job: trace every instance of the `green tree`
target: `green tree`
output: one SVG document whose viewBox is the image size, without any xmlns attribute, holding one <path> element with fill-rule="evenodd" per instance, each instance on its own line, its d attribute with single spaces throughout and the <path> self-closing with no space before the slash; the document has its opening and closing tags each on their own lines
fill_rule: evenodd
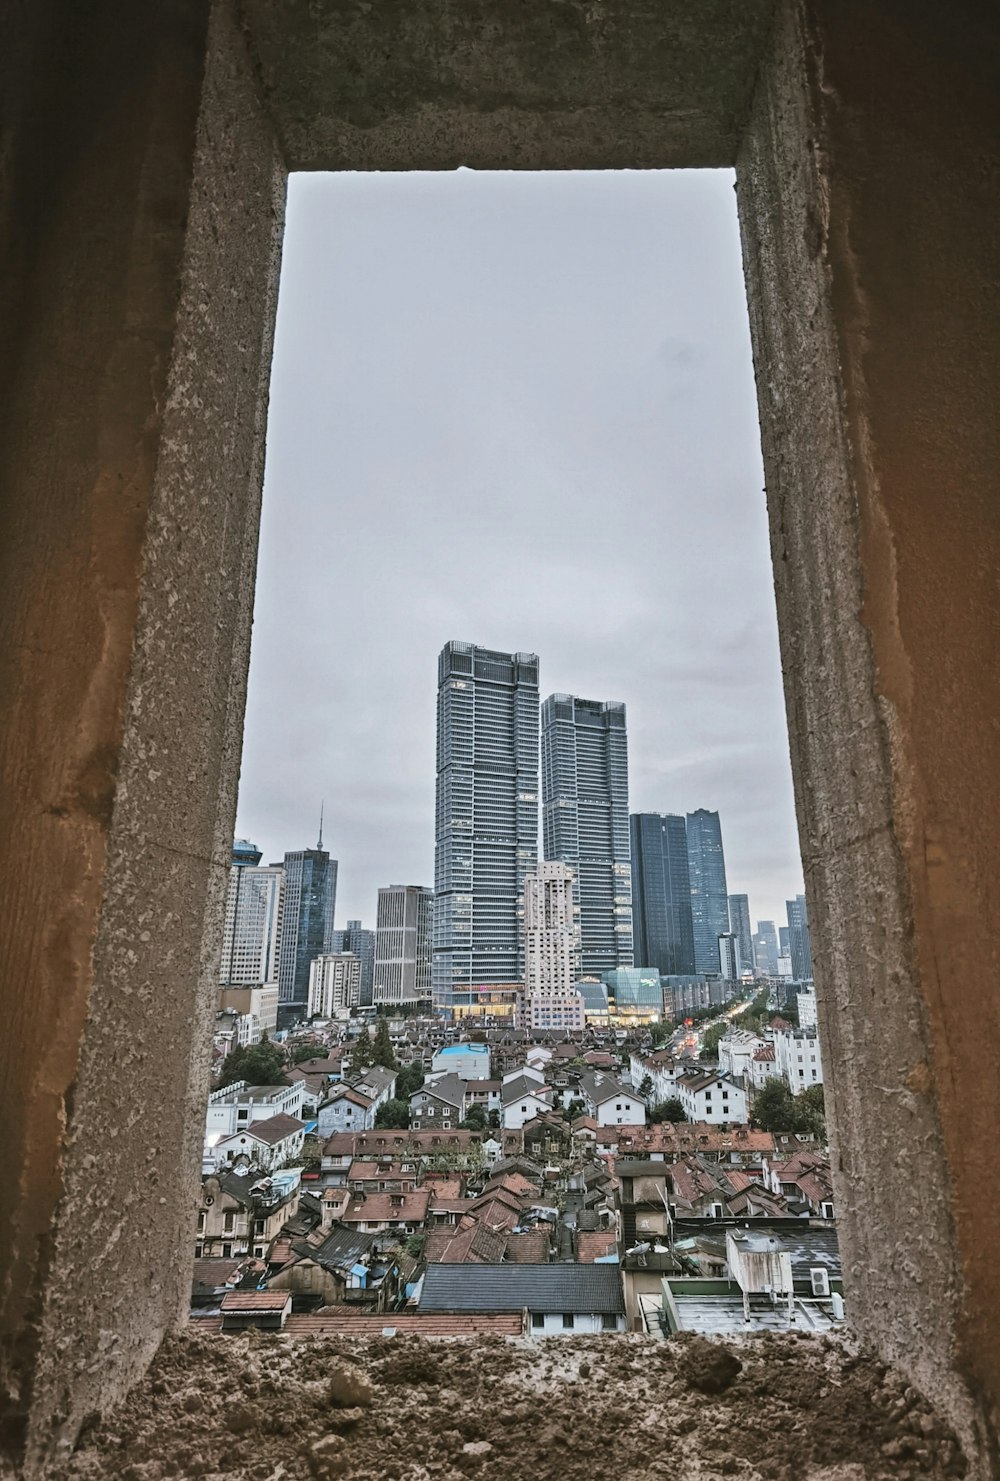
<svg viewBox="0 0 1000 1481">
<path fill-rule="evenodd" d="M 498 1129 L 501 1125 L 501 1119 L 500 1110 L 493 1109 L 488 1112 L 488 1124 L 491 1129 Z"/>
<path fill-rule="evenodd" d="M 473 1104 L 460 1124 L 463 1129 L 481 1131 L 486 1129 L 488 1125 L 487 1112 L 481 1104 Z"/>
<path fill-rule="evenodd" d="M 365 1026 L 352 1047 L 350 1055 L 350 1066 L 352 1070 L 362 1070 L 374 1064 L 374 1047 L 369 1028 Z"/>
<path fill-rule="evenodd" d="M 419 1063 L 415 1061 L 401 1068 L 397 1076 L 396 1093 L 398 1098 L 407 1099 L 419 1089 L 424 1084 L 424 1073 Z"/>
<path fill-rule="evenodd" d="M 239 1048 L 231 1052 L 225 1059 L 219 1083 L 220 1089 L 239 1081 L 244 1081 L 251 1085 L 280 1085 L 289 1083 L 284 1074 L 285 1062 L 281 1048 L 271 1043 L 265 1032 L 259 1043 Z"/>
<path fill-rule="evenodd" d="M 751 1119 L 760 1129 L 773 1133 L 785 1133 L 794 1132 L 798 1114 L 795 1105 L 795 1100 L 784 1078 L 773 1077 L 759 1090 L 753 1101 Z"/>
<path fill-rule="evenodd" d="M 563 1116 L 564 1120 L 570 1123 L 578 1117 L 584 1114 L 586 1110 L 586 1104 L 581 1098 L 573 1098 L 563 1112 Z"/>
<path fill-rule="evenodd" d="M 394 1098 L 388 1100 L 381 1105 L 376 1113 L 375 1125 L 377 1128 L 406 1129 L 409 1125 L 409 1105 L 407 1101 Z"/>
<path fill-rule="evenodd" d="M 655 1105 L 650 1112 L 650 1120 L 654 1125 L 665 1121 L 675 1123 L 687 1122 L 687 1117 L 681 1102 L 677 1097 L 671 1097 L 666 1100 Z"/>
<path fill-rule="evenodd" d="M 816 1084 L 802 1091 L 795 1099 L 797 1118 L 796 1130 L 807 1135 L 813 1135 L 825 1143 L 826 1137 L 825 1104 L 824 1088 L 822 1084 Z"/>
<path fill-rule="evenodd" d="M 372 1063 L 393 1071 L 397 1070 L 398 1066 L 393 1050 L 389 1034 L 388 1021 L 385 1017 L 379 1017 L 372 1047 Z"/>
<path fill-rule="evenodd" d="M 289 1061 L 292 1065 L 296 1065 L 312 1057 L 325 1056 L 325 1047 L 319 1040 L 312 1039 L 298 1042 L 289 1048 L 288 1057 Z"/>
<path fill-rule="evenodd" d="M 716 1059 L 718 1054 L 718 1044 L 729 1030 L 730 1025 L 728 1020 L 721 1023 L 714 1024 L 705 1031 L 700 1052 L 700 1058 L 708 1060 Z"/>
<path fill-rule="evenodd" d="M 638 1088 L 639 1097 L 648 1102 L 651 1095 L 654 1087 L 652 1077 L 648 1075 L 645 1075 Z"/>
</svg>

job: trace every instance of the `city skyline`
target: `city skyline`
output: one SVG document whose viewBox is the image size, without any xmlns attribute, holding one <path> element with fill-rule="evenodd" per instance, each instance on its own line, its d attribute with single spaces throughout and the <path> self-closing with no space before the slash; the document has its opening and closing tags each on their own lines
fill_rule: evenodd
<svg viewBox="0 0 1000 1481">
<path fill-rule="evenodd" d="M 748 892 L 754 916 L 777 918 L 802 885 L 792 802 L 754 391 L 734 201 L 729 172 L 536 176 L 460 173 L 439 176 L 293 177 L 281 284 L 238 832 L 256 838 L 269 858 L 313 844 L 320 799 L 327 798 L 326 844 L 340 863 L 337 926 L 354 917 L 371 926 L 379 885 L 433 882 L 434 658 L 444 642 L 458 637 L 503 651 L 538 651 L 542 691 L 614 696 L 630 714 L 630 810 L 680 814 L 703 806 L 723 814 L 731 887 Z"/>
</svg>

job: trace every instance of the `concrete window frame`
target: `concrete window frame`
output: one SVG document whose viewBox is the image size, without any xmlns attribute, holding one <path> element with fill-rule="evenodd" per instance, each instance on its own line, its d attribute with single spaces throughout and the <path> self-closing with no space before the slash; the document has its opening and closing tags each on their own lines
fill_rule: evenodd
<svg viewBox="0 0 1000 1481">
<path fill-rule="evenodd" d="M 1000 925 L 998 791 L 1000 525 L 995 497 L 997 341 L 985 312 L 997 268 L 989 183 L 998 38 L 991 6 L 923 0 L 605 0 L 422 0 L 388 10 L 335 0 L 168 0 L 155 8 L 102 0 L 69 17 L 56 0 L 38 0 L 0 53 L 6 167 L 0 184 L 0 344 L 3 348 L 0 442 L 0 844 L 4 937 L 0 1214 L 2 1443 L 27 1476 L 41 1475 L 90 1413 L 121 1397 L 186 1311 L 216 962 L 239 767 L 285 184 L 288 169 L 736 167 L 794 783 L 824 1041 L 846 1294 L 857 1328 L 945 1408 L 981 1477 L 996 1465 L 1000 1375 L 1000 1201 L 979 1199 L 980 1171 L 995 1156 L 998 1111 L 990 1071 L 1000 1036 L 995 974 Z"/>
</svg>

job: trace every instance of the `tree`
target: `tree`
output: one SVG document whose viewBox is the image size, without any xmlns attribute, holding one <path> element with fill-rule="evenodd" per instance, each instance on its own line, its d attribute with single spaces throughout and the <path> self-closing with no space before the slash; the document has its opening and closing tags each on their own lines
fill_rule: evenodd
<svg viewBox="0 0 1000 1481">
<path fill-rule="evenodd" d="M 654 1125 L 665 1121 L 673 1123 L 687 1122 L 687 1117 L 681 1102 L 677 1097 L 671 1097 L 653 1107 L 650 1113 L 650 1120 Z"/>
<path fill-rule="evenodd" d="M 754 1099 L 752 1109 L 752 1121 L 764 1131 L 789 1133 L 794 1131 L 797 1114 L 792 1094 L 784 1078 L 774 1077 L 767 1080 Z"/>
<path fill-rule="evenodd" d="M 501 1125 L 501 1116 L 499 1110 L 493 1109 L 488 1112 L 488 1124 L 491 1129 L 499 1129 Z"/>
<path fill-rule="evenodd" d="M 285 1065 L 284 1057 L 280 1048 L 271 1043 L 265 1032 L 258 1044 L 241 1047 L 231 1052 L 224 1061 L 219 1084 L 219 1089 L 239 1081 L 244 1081 L 250 1085 L 281 1085 L 289 1083 L 283 1072 Z"/>
<path fill-rule="evenodd" d="M 796 1106 L 798 1113 L 798 1122 L 796 1129 L 804 1134 L 816 1136 L 820 1141 L 826 1142 L 825 1101 L 824 1088 L 822 1084 L 815 1084 L 802 1091 L 796 1098 Z"/>
<path fill-rule="evenodd" d="M 388 1020 L 384 1017 L 379 1017 L 372 1047 L 372 1063 L 393 1071 L 398 1068 L 389 1035 Z"/>
<path fill-rule="evenodd" d="M 291 1064 L 296 1065 L 310 1058 L 325 1054 L 325 1046 L 315 1038 L 298 1042 L 289 1049 L 288 1057 Z"/>
<path fill-rule="evenodd" d="M 407 1099 L 419 1089 L 424 1084 L 424 1076 L 423 1071 L 419 1063 L 415 1061 L 401 1068 L 397 1076 L 396 1093 L 398 1098 Z"/>
<path fill-rule="evenodd" d="M 480 1104 L 473 1104 L 460 1124 L 463 1129 L 481 1131 L 487 1128 L 488 1120 L 485 1108 Z"/>
<path fill-rule="evenodd" d="M 714 1024 L 705 1031 L 700 1052 L 700 1058 L 709 1060 L 717 1058 L 719 1041 L 729 1032 L 730 1025 L 728 1020 L 722 1023 Z"/>
<path fill-rule="evenodd" d="M 639 1097 L 648 1102 L 653 1092 L 654 1086 L 651 1076 L 645 1075 L 638 1088 Z"/>
<path fill-rule="evenodd" d="M 376 1128 L 406 1129 L 409 1125 L 409 1102 L 393 1098 L 383 1103 L 379 1108 L 376 1114 L 375 1124 Z"/>
<path fill-rule="evenodd" d="M 563 1112 L 563 1116 L 564 1120 L 571 1123 L 579 1116 L 584 1114 L 586 1110 L 586 1104 L 581 1098 L 573 1098 Z"/>
<path fill-rule="evenodd" d="M 359 1035 L 351 1050 L 350 1059 L 350 1066 L 352 1070 L 364 1069 L 374 1064 L 374 1047 L 368 1027 L 366 1026 Z"/>
</svg>

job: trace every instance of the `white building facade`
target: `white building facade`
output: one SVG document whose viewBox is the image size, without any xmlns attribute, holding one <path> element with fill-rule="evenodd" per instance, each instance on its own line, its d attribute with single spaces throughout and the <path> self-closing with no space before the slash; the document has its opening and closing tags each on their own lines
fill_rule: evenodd
<svg viewBox="0 0 1000 1481">
<path fill-rule="evenodd" d="M 223 987 L 277 985 L 284 893 L 284 870 L 280 867 L 253 867 L 233 864 L 230 871 L 227 893 L 219 981 Z"/>
<path fill-rule="evenodd" d="M 379 888 L 376 922 L 373 998 L 374 1003 L 397 1003 L 430 1000 L 433 941 L 433 890 L 422 886 L 406 885 Z"/>
<path fill-rule="evenodd" d="M 321 954 L 314 959 L 310 966 L 308 1001 L 308 1017 L 333 1018 L 339 1016 L 346 1016 L 350 1009 L 360 1005 L 361 995 L 362 963 L 360 958 L 351 952 Z"/>
<path fill-rule="evenodd" d="M 823 1069 L 819 1041 L 815 1029 L 800 1029 L 776 1030 L 773 1039 L 778 1071 L 786 1080 L 793 1093 L 797 1093 L 814 1085 L 823 1083 Z"/>
</svg>

